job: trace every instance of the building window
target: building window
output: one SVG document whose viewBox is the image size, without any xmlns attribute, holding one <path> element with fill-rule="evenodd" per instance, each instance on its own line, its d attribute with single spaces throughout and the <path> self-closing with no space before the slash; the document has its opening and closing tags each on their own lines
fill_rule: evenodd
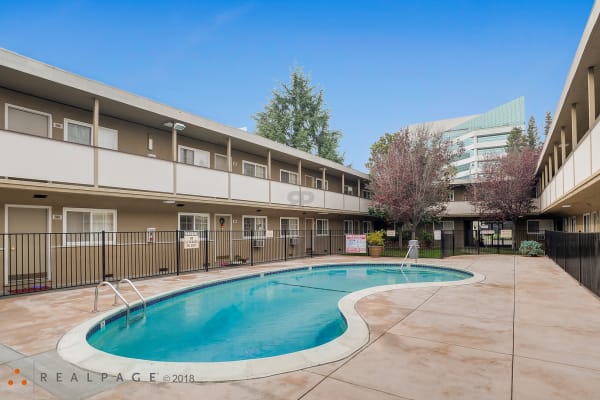
<svg viewBox="0 0 600 400">
<path fill-rule="evenodd" d="M 362 222 L 363 228 L 363 234 L 367 234 L 373 232 L 373 228 L 372 221 L 364 221 Z"/>
<path fill-rule="evenodd" d="M 318 189 L 324 190 L 328 190 L 328 180 L 325 180 L 324 185 L 323 184 L 323 180 L 320 178 L 316 178 L 315 183 L 315 187 Z"/>
<path fill-rule="evenodd" d="M 317 219 L 316 222 L 316 235 L 319 236 L 325 236 L 329 234 L 328 220 L 326 219 Z"/>
<path fill-rule="evenodd" d="M 181 232 L 182 237 L 187 235 L 194 234 L 202 238 L 204 237 L 204 232 L 210 230 L 209 214 L 201 213 L 179 213 L 178 215 L 179 219 L 178 224 L 178 228 Z"/>
<path fill-rule="evenodd" d="M 344 185 L 344 194 L 349 195 L 354 195 L 353 192 L 353 187 L 349 185 Z"/>
<path fill-rule="evenodd" d="M 298 175 L 297 173 L 281 169 L 280 172 L 280 180 L 281 182 L 295 185 L 298 184 Z"/>
<path fill-rule="evenodd" d="M 111 243 L 115 242 L 116 221 L 116 210 L 102 209 L 91 209 L 63 208 L 63 228 L 65 244 L 70 245 L 92 244 L 101 242 L 101 235 L 99 233 L 103 231 L 111 233 L 105 236 L 106 243 Z"/>
<path fill-rule="evenodd" d="M 118 150 L 118 131 L 116 130 L 103 127 L 99 127 L 98 147 L 107 149 Z"/>
<path fill-rule="evenodd" d="M 314 181 L 314 177 L 313 176 L 305 175 L 305 186 L 310 188 L 315 187 Z"/>
<path fill-rule="evenodd" d="M 267 169 L 265 165 L 255 163 L 243 160 L 242 165 L 243 171 L 243 175 L 255 177 L 265 179 L 266 177 L 266 171 Z"/>
<path fill-rule="evenodd" d="M 589 213 L 585 213 L 587 214 L 583 214 L 583 232 L 591 232 L 591 217 Z"/>
<path fill-rule="evenodd" d="M 258 238 L 265 237 L 266 233 L 267 225 L 267 218 L 260 216 L 242 216 L 243 226 L 243 238 Z"/>
<path fill-rule="evenodd" d="M 92 134 L 93 130 L 91 124 L 81 122 L 67 119 L 64 119 L 64 131 L 65 133 L 64 140 L 69 142 L 87 145 L 93 145 L 93 139 Z"/>
<path fill-rule="evenodd" d="M 344 220 L 344 233 L 347 234 L 353 234 L 353 221 L 351 220 Z"/>
<path fill-rule="evenodd" d="M 299 218 L 291 218 L 281 217 L 280 220 L 280 236 L 283 237 L 285 236 L 290 237 L 299 237 Z"/>
<path fill-rule="evenodd" d="M 453 220 L 448 220 L 450 221 L 442 221 L 442 230 L 445 231 L 452 231 L 455 229 Z"/>
<path fill-rule="evenodd" d="M 52 119 L 50 114 L 17 106 L 6 104 L 5 107 L 5 129 L 11 131 L 29 134 L 44 137 L 52 137 L 51 133 Z"/>
<path fill-rule="evenodd" d="M 210 152 L 185 146 L 178 145 L 179 153 L 178 161 L 185 164 L 198 166 L 210 168 Z"/>
<path fill-rule="evenodd" d="M 448 201 L 451 202 L 455 201 L 455 194 L 454 190 L 450 190 L 448 193 Z"/>
<path fill-rule="evenodd" d="M 227 155 L 217 154 L 215 154 L 215 169 L 228 172 L 229 171 L 228 164 L 228 159 Z"/>
<path fill-rule="evenodd" d="M 362 197 L 366 199 L 372 199 L 372 192 L 369 190 L 362 190 Z"/>
</svg>

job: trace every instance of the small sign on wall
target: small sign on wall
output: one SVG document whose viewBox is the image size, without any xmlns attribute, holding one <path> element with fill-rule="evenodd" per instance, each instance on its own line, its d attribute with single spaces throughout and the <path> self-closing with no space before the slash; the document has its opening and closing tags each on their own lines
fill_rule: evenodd
<svg viewBox="0 0 600 400">
<path fill-rule="evenodd" d="M 195 234 L 193 235 L 188 235 L 184 236 L 184 240 L 183 241 L 185 250 L 194 249 L 198 249 L 200 245 L 200 238 Z"/>
<path fill-rule="evenodd" d="M 155 242 L 156 228 L 152 227 L 148 228 L 147 227 L 147 232 L 146 239 L 147 243 L 153 243 Z"/>
<path fill-rule="evenodd" d="M 442 231 L 440 230 L 434 230 L 434 240 L 438 241 L 442 240 Z"/>
<path fill-rule="evenodd" d="M 62 220 L 62 215 L 60 214 L 53 214 L 52 216 L 52 220 L 58 221 Z"/>
<path fill-rule="evenodd" d="M 266 233 L 266 238 L 273 238 L 274 236 L 274 231 L 272 230 L 267 230 Z"/>
<path fill-rule="evenodd" d="M 387 230 L 386 232 L 386 236 L 389 237 L 395 237 L 396 235 L 396 234 L 395 230 Z"/>
<path fill-rule="evenodd" d="M 512 239 L 512 230 L 510 229 L 502 229 L 500 233 L 500 238 L 503 239 Z"/>
</svg>

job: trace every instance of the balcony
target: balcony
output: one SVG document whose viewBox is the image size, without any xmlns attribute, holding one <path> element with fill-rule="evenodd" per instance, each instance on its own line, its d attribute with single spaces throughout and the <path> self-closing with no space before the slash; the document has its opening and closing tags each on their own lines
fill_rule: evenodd
<svg viewBox="0 0 600 400">
<path fill-rule="evenodd" d="M 0 177 L 91 186 L 96 185 L 100 188 L 107 188 L 153 192 L 245 201 L 332 210 L 343 212 L 367 213 L 370 205 L 370 200 L 348 195 L 231 173 L 218 170 L 194 166 L 101 148 L 97 149 L 97 171 L 94 171 L 94 147 L 87 146 L 46 138 L 0 130 Z"/>
<path fill-rule="evenodd" d="M 583 184 L 591 177 L 600 172 L 600 157 L 596 156 L 600 153 L 600 124 L 597 123 L 579 142 L 574 150 L 567 158 L 564 163 L 543 190 L 540 197 L 540 210 L 543 211 L 550 207 L 562 199 L 575 189 Z"/>
</svg>

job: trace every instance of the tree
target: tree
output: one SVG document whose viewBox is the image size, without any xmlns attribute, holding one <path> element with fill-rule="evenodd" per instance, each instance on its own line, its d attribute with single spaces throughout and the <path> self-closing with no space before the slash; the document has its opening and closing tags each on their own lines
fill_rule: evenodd
<svg viewBox="0 0 600 400">
<path fill-rule="evenodd" d="M 504 155 L 494 160 L 489 160 L 483 164 L 483 168 L 476 182 L 470 186 L 470 193 L 471 201 L 480 215 L 482 219 L 502 221 L 513 220 L 513 227 L 516 220 L 534 210 L 533 197 L 535 186 L 535 175 L 539 153 L 538 149 L 525 148 L 521 150 L 510 150 Z"/>
<path fill-rule="evenodd" d="M 282 83 L 280 89 L 273 90 L 273 97 L 263 111 L 257 113 L 252 117 L 257 121 L 256 130 L 259 135 L 300 150 L 311 153 L 338 163 L 343 163 L 344 156 L 338 152 L 339 142 L 342 135 L 340 131 L 329 129 L 330 112 L 324 108 L 324 92 L 311 85 L 309 78 L 305 76 L 300 68 L 296 68 L 291 74 L 289 84 Z"/>
<path fill-rule="evenodd" d="M 373 206 L 392 222 L 406 223 L 411 227 L 413 240 L 416 236 L 416 229 L 420 222 L 428 220 L 440 214 L 445 209 L 449 191 L 449 185 L 456 171 L 451 162 L 455 161 L 462 150 L 454 151 L 451 141 L 443 139 L 442 132 L 433 132 L 429 126 L 424 125 L 413 128 L 404 128 L 392 135 L 387 134 L 371 148 L 378 148 L 376 144 L 385 144 L 384 151 L 378 152 L 372 151 L 369 188 L 373 193 Z"/>
<path fill-rule="evenodd" d="M 387 153 L 389 147 L 395 136 L 392 134 L 386 132 L 385 134 L 378 139 L 375 143 L 371 145 L 370 150 L 370 156 L 365 166 L 370 169 L 372 167 L 375 160 L 378 156 L 383 153 Z"/>
<path fill-rule="evenodd" d="M 527 144 L 530 149 L 533 149 L 537 147 L 539 142 L 538 133 L 538 128 L 534 117 L 532 116 L 531 116 L 528 122 L 527 129 Z"/>
<path fill-rule="evenodd" d="M 547 111 L 545 115 L 544 129 L 544 133 L 545 137 L 547 137 L 551 127 L 552 123 L 552 116 L 550 111 Z"/>
<path fill-rule="evenodd" d="M 510 132 L 507 138 L 507 146 L 509 151 L 520 151 L 524 148 L 528 146 L 528 138 L 524 134 L 521 128 L 515 126 Z"/>
</svg>

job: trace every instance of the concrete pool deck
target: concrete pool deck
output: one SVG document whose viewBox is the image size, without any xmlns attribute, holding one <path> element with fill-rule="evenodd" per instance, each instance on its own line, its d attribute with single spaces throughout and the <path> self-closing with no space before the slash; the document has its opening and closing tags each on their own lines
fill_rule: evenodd
<svg viewBox="0 0 600 400">
<path fill-rule="evenodd" d="M 77 399 L 132 399 L 201 397 L 205 399 L 395 399 L 579 399 L 596 398 L 600 392 L 600 300 L 584 288 L 548 259 L 494 255 L 453 257 L 442 260 L 420 260 L 425 264 L 457 267 L 486 275 L 484 282 L 463 286 L 404 289 L 374 294 L 359 301 L 356 308 L 370 327 L 369 343 L 351 356 L 336 362 L 264 378 L 234 382 L 193 384 L 162 382 L 162 377 L 156 378 L 160 383 L 125 382 L 81 370 L 63 361 L 56 353 L 57 342 L 68 330 L 92 317 L 93 288 L 79 289 L 0 299 L 0 399 Z M 141 292 L 147 296 L 224 277 L 272 269 L 339 262 L 357 262 L 358 258 L 332 256 L 251 267 L 247 266 L 136 282 Z M 99 310 L 111 310 L 113 296 L 103 290 Z M 128 299 L 135 299 L 134 293 L 125 292 Z M 392 262 L 390 258 L 382 258 L 381 262 Z M 369 263 L 376 259 L 364 258 Z"/>
</svg>

